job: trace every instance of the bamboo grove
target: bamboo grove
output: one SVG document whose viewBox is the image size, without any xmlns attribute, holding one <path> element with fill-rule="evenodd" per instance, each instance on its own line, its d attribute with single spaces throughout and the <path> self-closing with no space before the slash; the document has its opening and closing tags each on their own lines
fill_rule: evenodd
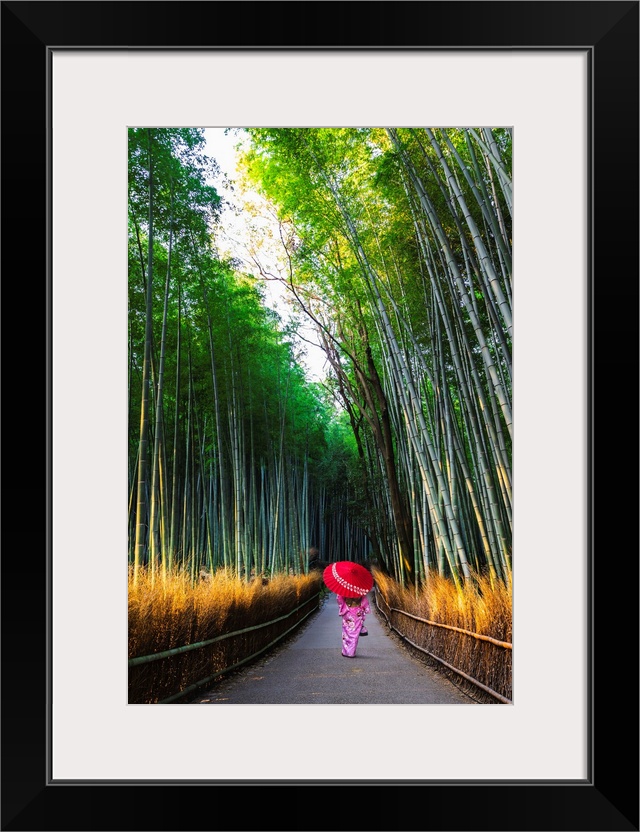
<svg viewBox="0 0 640 832">
<path fill-rule="evenodd" d="M 315 322 L 333 371 L 332 389 L 350 418 L 361 466 L 361 521 L 381 560 L 401 582 L 420 583 L 433 570 L 461 583 L 474 572 L 485 571 L 496 581 L 510 577 L 512 500 L 511 463 L 512 420 L 511 393 L 512 293 L 511 270 L 511 135 L 506 129 L 361 129 L 254 129 L 247 163 L 251 176 L 278 206 L 290 265 L 288 282 L 300 305 Z"/>
<path fill-rule="evenodd" d="M 308 571 L 309 553 L 318 548 L 363 550 L 364 532 L 349 522 L 333 480 L 346 482 L 350 441 L 323 389 L 307 382 L 296 360 L 292 335 L 263 301 L 258 282 L 215 254 L 215 230 L 220 211 L 220 197 L 207 182 L 214 163 L 203 154 L 203 131 L 190 129 L 129 129 L 129 215 L 128 252 L 129 286 L 129 561 L 135 580 L 141 568 L 149 569 L 152 578 L 166 576 L 175 569 L 188 570 L 195 579 L 203 568 L 210 573 L 222 568 L 239 576 Z"/>
<path fill-rule="evenodd" d="M 129 130 L 129 561 L 134 572 L 145 566 L 158 576 L 178 566 L 192 570 L 225 568 L 241 575 L 309 570 L 309 552 L 317 547 L 323 560 L 372 558 L 401 584 L 419 586 L 434 572 L 461 584 L 476 573 L 487 574 L 492 582 L 510 580 L 512 503 L 511 472 L 512 423 L 511 138 L 508 129 L 249 128 L 244 175 L 277 209 L 284 269 L 278 276 L 302 318 L 313 323 L 331 369 L 323 383 L 308 381 L 296 358 L 295 326 L 268 309 L 261 286 L 268 275 L 257 258 L 251 274 L 218 256 L 215 243 L 221 200 L 206 180 L 212 163 L 203 153 L 203 130 L 146 128 Z"/>
</svg>

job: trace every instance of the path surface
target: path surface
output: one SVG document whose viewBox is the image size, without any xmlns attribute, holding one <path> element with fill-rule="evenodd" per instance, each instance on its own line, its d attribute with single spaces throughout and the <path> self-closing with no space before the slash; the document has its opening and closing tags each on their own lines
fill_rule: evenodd
<svg viewBox="0 0 640 832">
<path fill-rule="evenodd" d="M 334 593 L 326 596 L 320 610 L 302 625 L 302 630 L 285 645 L 222 682 L 210 691 L 201 693 L 193 699 L 192 703 L 225 704 L 478 704 L 443 675 L 413 658 L 389 632 L 383 618 L 376 612 L 373 593 L 369 593 L 369 600 L 372 612 L 365 620 L 370 635 L 360 638 L 355 659 L 344 658 L 341 654 L 341 622 Z"/>
</svg>

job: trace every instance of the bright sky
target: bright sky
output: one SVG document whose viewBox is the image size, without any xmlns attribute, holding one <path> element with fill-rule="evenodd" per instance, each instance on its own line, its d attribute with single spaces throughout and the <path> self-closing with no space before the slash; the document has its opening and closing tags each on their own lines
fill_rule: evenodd
<svg viewBox="0 0 640 832">
<path fill-rule="evenodd" d="M 277 222 L 270 215 L 270 207 L 260 195 L 252 191 L 244 193 L 238 184 L 235 146 L 244 139 L 240 131 L 231 131 L 225 135 L 225 128 L 205 128 L 206 153 L 217 161 L 222 175 L 212 182 L 218 191 L 233 207 L 224 209 L 221 216 L 221 227 L 216 236 L 216 245 L 222 256 L 231 256 L 241 261 L 248 271 L 257 276 L 257 268 L 252 256 L 257 258 L 265 271 L 276 274 L 283 265 L 283 252 L 279 242 Z M 300 361 L 306 366 L 310 378 L 317 380 L 325 376 L 325 357 L 322 350 L 304 341 L 300 345 L 305 354 Z M 269 302 L 285 320 L 291 315 L 291 307 L 285 302 L 286 292 L 278 281 L 263 281 Z M 303 330 L 303 338 L 315 341 L 313 330 L 309 327 Z M 225 178 L 236 183 L 233 190 L 226 187 Z"/>
</svg>

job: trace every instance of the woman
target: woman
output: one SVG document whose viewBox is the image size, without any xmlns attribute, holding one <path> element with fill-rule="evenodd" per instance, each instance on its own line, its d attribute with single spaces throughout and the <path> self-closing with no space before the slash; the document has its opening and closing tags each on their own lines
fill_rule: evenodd
<svg viewBox="0 0 640 832">
<path fill-rule="evenodd" d="M 339 614 L 342 618 L 342 655 L 351 658 L 355 657 L 360 635 L 366 635 L 365 616 L 371 612 L 366 596 L 354 597 L 344 597 L 338 594 L 337 598 Z"/>
</svg>

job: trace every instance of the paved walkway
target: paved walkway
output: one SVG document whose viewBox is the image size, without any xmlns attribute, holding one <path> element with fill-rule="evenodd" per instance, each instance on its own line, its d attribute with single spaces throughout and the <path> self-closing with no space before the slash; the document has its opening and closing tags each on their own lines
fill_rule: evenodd
<svg viewBox="0 0 640 832">
<path fill-rule="evenodd" d="M 424 665 L 408 653 L 389 632 L 384 619 L 376 612 L 373 592 L 368 596 L 372 611 L 365 621 L 370 635 L 359 639 L 356 657 L 351 659 L 341 656 L 341 622 L 334 593 L 326 596 L 320 610 L 303 624 L 301 631 L 283 646 L 222 682 L 210 691 L 201 693 L 193 699 L 191 703 L 225 704 L 478 704 L 439 672 Z"/>
</svg>

